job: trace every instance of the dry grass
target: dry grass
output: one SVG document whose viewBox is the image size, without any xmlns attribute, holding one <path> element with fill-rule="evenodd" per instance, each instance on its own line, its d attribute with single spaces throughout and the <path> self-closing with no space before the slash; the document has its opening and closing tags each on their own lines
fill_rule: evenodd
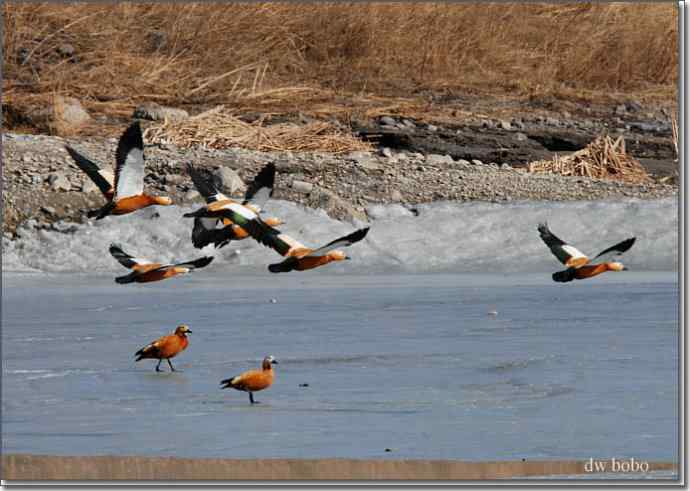
<svg viewBox="0 0 690 491">
<path fill-rule="evenodd" d="M 367 3 L 349 4 L 231 3 L 109 4 L 4 2 L 3 9 L 4 90 L 9 99 L 39 94 L 62 94 L 78 97 L 93 109 L 104 103 L 150 100 L 178 105 L 232 103 L 269 94 L 269 90 L 287 87 L 307 87 L 340 93 L 411 93 L 421 88 L 459 88 L 527 94 L 558 93 L 562 91 L 648 91 L 672 96 L 677 78 L 677 8 L 672 4 L 590 3 L 570 4 L 545 4 Z M 73 58 L 59 54 L 57 47 L 69 43 L 76 49 Z M 282 94 L 290 98 L 309 96 L 308 92 Z"/>
<path fill-rule="evenodd" d="M 240 120 L 222 105 L 185 120 L 176 122 L 167 121 L 148 127 L 145 133 L 146 140 L 152 143 L 172 143 L 181 147 L 203 146 L 213 148 L 239 147 L 261 151 L 294 151 L 298 152 L 319 151 L 337 154 L 360 150 L 371 150 L 370 146 L 358 139 L 327 122 L 312 122 L 305 125 L 298 125 L 287 123 L 264 126 L 262 120 L 250 123 Z"/>
<path fill-rule="evenodd" d="M 594 178 L 618 180 L 633 184 L 651 183 L 651 178 L 641 164 L 631 156 L 626 153 L 624 140 L 622 136 L 614 140 L 608 135 L 598 138 L 581 150 L 566 156 L 555 155 L 552 160 L 532 162 L 528 166 L 528 171 L 534 173 L 553 173 L 568 176 L 583 176 Z"/>
</svg>

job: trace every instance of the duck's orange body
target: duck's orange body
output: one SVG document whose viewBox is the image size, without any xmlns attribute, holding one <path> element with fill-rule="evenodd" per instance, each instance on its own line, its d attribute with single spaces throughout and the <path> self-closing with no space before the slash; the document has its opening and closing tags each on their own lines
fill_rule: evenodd
<svg viewBox="0 0 690 491">
<path fill-rule="evenodd" d="M 335 250 L 322 255 L 312 255 L 313 250 L 308 248 L 302 248 L 289 251 L 285 260 L 280 263 L 273 264 L 269 266 L 269 271 L 274 272 L 304 271 L 312 269 L 337 261 L 342 261 L 349 258 L 341 251 Z"/>
<path fill-rule="evenodd" d="M 237 376 L 221 381 L 222 388 L 233 388 L 237 390 L 248 392 L 251 404 L 258 402 L 254 400 L 252 393 L 266 389 L 272 385 L 274 378 L 274 371 L 271 364 L 277 364 L 277 362 L 272 356 L 268 356 L 262 361 L 262 370 L 252 370 L 244 372 Z"/>
<path fill-rule="evenodd" d="M 343 259 L 339 255 L 330 253 L 323 256 L 307 256 L 296 259 L 296 265 L 294 269 L 298 271 L 303 271 L 315 268 L 329 263 L 334 261 L 338 261 Z"/>
<path fill-rule="evenodd" d="M 115 281 L 120 284 L 126 284 L 135 282 L 142 283 L 158 281 L 168 278 L 192 272 L 196 269 L 205 267 L 213 260 L 213 256 L 207 256 L 190 261 L 173 264 L 163 264 L 150 262 L 144 259 L 134 257 L 124 252 L 120 246 L 116 244 L 111 244 L 109 251 L 123 266 L 132 270 L 130 274 L 115 278 Z"/>
<path fill-rule="evenodd" d="M 171 200 L 167 197 L 153 196 L 145 194 L 132 196 L 116 200 L 112 209 L 109 214 L 116 215 L 122 215 L 134 212 L 140 209 L 155 205 L 159 205 L 166 206 L 172 204 Z"/>
<path fill-rule="evenodd" d="M 145 272 L 137 276 L 134 280 L 136 282 L 142 283 L 158 281 L 179 275 L 180 274 L 185 274 L 189 272 L 189 268 L 181 267 L 173 267 L 166 269 L 160 269 L 156 270 L 153 267 L 152 270 Z M 161 265 L 157 263 L 156 267 L 160 267 Z"/>
<path fill-rule="evenodd" d="M 599 263 L 601 264 L 585 265 L 580 267 L 576 269 L 575 274 L 575 279 L 583 279 L 593 277 L 610 270 L 612 271 L 617 269 L 611 268 L 608 263 Z"/>
<path fill-rule="evenodd" d="M 156 367 L 156 371 L 160 371 L 159 367 L 162 360 L 166 359 L 172 371 L 175 371 L 169 359 L 174 357 L 186 349 L 189 343 L 187 334 L 193 332 L 185 325 L 179 325 L 176 329 L 174 334 L 164 336 L 151 343 L 137 352 L 134 356 L 137 356 L 136 361 L 144 359 L 158 359 L 159 361 Z"/>
</svg>

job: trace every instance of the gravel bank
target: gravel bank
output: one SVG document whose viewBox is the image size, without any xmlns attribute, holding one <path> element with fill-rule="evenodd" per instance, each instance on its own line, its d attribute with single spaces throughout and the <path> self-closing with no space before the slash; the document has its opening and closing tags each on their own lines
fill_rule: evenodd
<svg viewBox="0 0 690 491">
<path fill-rule="evenodd" d="M 146 186 L 151 192 L 170 195 L 177 204 L 188 205 L 201 201 L 183 167 L 189 161 L 197 165 L 232 169 L 247 181 L 267 162 L 276 161 L 278 170 L 275 197 L 325 209 L 333 217 L 343 219 L 366 219 L 365 208 L 372 204 L 397 202 L 406 205 L 442 200 L 506 202 L 516 200 L 593 200 L 623 198 L 653 199 L 671 196 L 677 193 L 677 186 L 663 184 L 629 185 L 611 181 L 552 175 L 531 175 L 518 166 L 490 164 L 453 158 L 448 155 L 426 154 L 385 148 L 375 152 L 356 152 L 342 157 L 327 154 L 265 153 L 240 149 L 219 150 L 203 148 L 183 149 L 170 145 L 151 145 L 146 148 L 147 165 Z M 13 235 L 17 225 L 33 217 L 41 227 L 60 220 L 81 222 L 84 218 L 83 210 L 101 206 L 104 199 L 63 148 L 68 143 L 107 169 L 113 168 L 116 139 L 91 137 L 82 140 L 49 136 L 6 133 L 3 137 L 3 233 Z"/>
</svg>

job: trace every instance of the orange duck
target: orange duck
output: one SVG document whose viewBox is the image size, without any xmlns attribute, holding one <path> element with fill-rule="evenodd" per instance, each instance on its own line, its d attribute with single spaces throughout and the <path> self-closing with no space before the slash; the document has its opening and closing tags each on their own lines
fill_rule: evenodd
<svg viewBox="0 0 690 491">
<path fill-rule="evenodd" d="M 166 359 L 170 367 L 171 371 L 175 371 L 170 359 L 174 357 L 186 349 L 189 343 L 186 335 L 192 333 L 187 325 L 179 325 L 173 334 L 164 336 L 146 346 L 135 353 L 136 358 L 135 362 L 144 359 L 159 359 L 155 371 L 160 372 L 160 365 L 163 359 Z"/>
<path fill-rule="evenodd" d="M 213 259 L 213 257 L 207 256 L 188 262 L 172 264 L 153 263 L 143 259 L 136 258 L 124 252 L 121 247 L 115 244 L 111 244 L 109 250 L 112 256 L 120 262 L 125 267 L 134 270 L 130 274 L 115 278 L 116 283 L 125 284 L 135 282 L 141 283 L 158 281 L 179 275 L 189 273 L 196 269 L 207 266 Z"/>
<path fill-rule="evenodd" d="M 367 235 L 369 227 L 360 229 L 346 236 L 336 239 L 317 249 L 310 248 L 267 224 L 256 213 L 244 206 L 234 203 L 228 203 L 214 208 L 212 204 L 208 208 L 215 216 L 228 218 L 234 223 L 240 226 L 255 239 L 262 244 L 273 249 L 286 258 L 282 263 L 271 264 L 268 268 L 272 273 L 287 272 L 294 270 L 301 271 L 315 268 L 332 262 L 350 259 L 346 254 L 336 248 L 349 246 L 361 240 Z"/>
<path fill-rule="evenodd" d="M 227 379 L 221 381 L 221 389 L 232 388 L 249 393 L 250 404 L 256 404 L 260 402 L 253 399 L 253 392 L 264 390 L 272 385 L 274 377 L 274 372 L 271 365 L 279 363 L 270 355 L 263 359 L 261 370 L 252 370 L 244 372 L 237 376 Z"/>
<path fill-rule="evenodd" d="M 101 219 L 109 215 L 120 215 L 127 214 L 152 205 L 160 205 L 167 206 L 172 204 L 172 200 L 168 197 L 154 196 L 144 193 L 144 179 L 145 163 L 143 151 L 143 138 L 139 122 L 136 122 L 125 130 L 118 143 L 116 151 L 116 163 L 114 185 L 114 194 L 111 200 L 99 210 L 90 211 L 87 216 Z"/>
<path fill-rule="evenodd" d="M 567 266 L 566 270 L 557 272 L 552 275 L 553 280 L 557 282 L 569 282 L 575 279 L 586 279 L 608 271 L 624 271 L 628 269 L 620 261 L 611 261 L 612 257 L 620 256 L 632 247 L 636 239 L 632 237 L 604 250 L 591 260 L 584 254 L 574 247 L 566 243 L 554 235 L 548 228 L 547 223 L 538 225 L 538 230 L 541 238 L 560 262 Z"/>
<path fill-rule="evenodd" d="M 247 232 L 227 218 L 219 217 L 207 212 L 206 208 L 212 205 L 216 207 L 231 203 L 239 204 L 238 202 L 229 198 L 218 190 L 218 186 L 214 183 L 214 176 L 207 170 L 198 169 L 188 163 L 188 171 L 198 191 L 206 199 L 207 207 L 185 215 L 185 217 L 195 217 L 192 235 L 193 245 L 197 248 L 202 248 L 211 243 L 217 248 L 225 246 L 232 240 L 241 240 L 250 236 Z M 245 198 L 241 205 L 258 214 L 272 195 L 275 178 L 275 164 L 271 162 L 266 165 L 256 176 L 246 191 Z M 274 217 L 266 218 L 266 223 L 272 226 L 282 225 L 283 221 Z M 223 226 L 217 229 L 218 224 Z"/>
</svg>

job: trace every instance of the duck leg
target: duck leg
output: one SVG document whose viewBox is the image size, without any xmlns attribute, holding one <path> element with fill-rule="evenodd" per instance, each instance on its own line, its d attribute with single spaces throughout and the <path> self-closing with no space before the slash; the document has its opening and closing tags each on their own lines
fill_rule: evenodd
<svg viewBox="0 0 690 491">
<path fill-rule="evenodd" d="M 172 372 L 176 371 L 171 363 L 169 358 L 168 357 L 167 361 L 170 367 Z"/>
<path fill-rule="evenodd" d="M 161 371 L 160 369 L 160 365 L 162 361 L 162 359 L 159 359 L 158 364 L 156 366 L 155 371 L 159 372 Z"/>
<path fill-rule="evenodd" d="M 249 392 L 250 403 L 253 404 L 258 404 L 259 402 L 260 401 L 255 401 L 253 397 L 253 393 L 251 392 Z"/>
</svg>

